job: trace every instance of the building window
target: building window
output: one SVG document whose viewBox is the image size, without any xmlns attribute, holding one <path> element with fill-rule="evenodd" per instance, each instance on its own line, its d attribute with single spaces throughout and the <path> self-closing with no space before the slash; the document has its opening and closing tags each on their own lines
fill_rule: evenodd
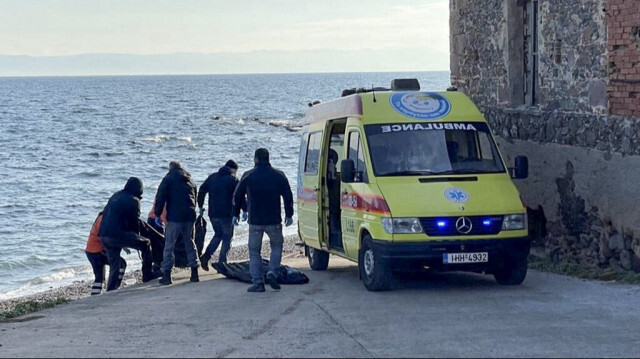
<svg viewBox="0 0 640 359">
<path fill-rule="evenodd" d="M 536 105 L 536 93 L 538 70 L 538 0 L 526 0 L 524 8 L 524 54 L 523 58 L 524 62 L 524 86 L 525 104 L 529 106 Z"/>
</svg>

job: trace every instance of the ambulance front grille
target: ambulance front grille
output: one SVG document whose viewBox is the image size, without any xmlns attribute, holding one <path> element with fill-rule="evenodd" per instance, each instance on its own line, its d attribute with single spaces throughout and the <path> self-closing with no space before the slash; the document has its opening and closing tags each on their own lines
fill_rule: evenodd
<svg viewBox="0 0 640 359">
<path fill-rule="evenodd" d="M 502 230 L 503 216 L 468 216 L 463 218 L 468 218 L 471 224 L 471 228 L 466 234 L 467 228 L 462 228 L 464 231 L 458 231 L 456 223 L 461 223 L 463 217 L 433 217 L 419 218 L 424 231 L 429 236 L 450 236 L 473 235 L 494 235 L 499 233 Z"/>
</svg>

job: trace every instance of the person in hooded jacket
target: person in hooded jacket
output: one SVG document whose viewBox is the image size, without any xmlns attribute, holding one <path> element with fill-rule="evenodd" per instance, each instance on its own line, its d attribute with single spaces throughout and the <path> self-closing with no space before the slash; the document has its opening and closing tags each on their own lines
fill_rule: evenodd
<svg viewBox="0 0 640 359">
<path fill-rule="evenodd" d="M 266 276 L 266 282 L 275 290 L 279 290 L 280 286 L 277 282 L 277 271 L 280 267 L 284 239 L 282 231 L 281 198 L 282 198 L 285 210 L 285 227 L 293 224 L 292 217 L 294 213 L 292 192 L 287 178 L 284 173 L 272 167 L 269 161 L 269 151 L 264 148 L 260 148 L 255 151 L 254 161 L 255 169 L 245 172 L 234 193 L 233 216 L 232 223 L 238 226 L 240 210 L 248 196 L 249 200 L 248 210 L 249 234 L 248 242 L 250 261 L 250 269 L 253 285 L 248 288 L 247 292 L 264 292 L 265 277 L 263 277 L 261 251 L 264 232 L 269 236 L 271 251 L 269 266 L 269 270 Z"/>
<path fill-rule="evenodd" d="M 220 168 L 217 172 L 210 175 L 200 187 L 198 194 L 198 205 L 201 216 L 204 211 L 203 207 L 205 198 L 208 193 L 208 214 L 215 234 L 200 259 L 202 268 L 207 271 L 209 270 L 208 264 L 213 254 L 222 242 L 222 246 L 219 257 L 218 263 L 226 263 L 227 259 L 227 255 L 230 248 L 233 235 L 232 212 L 233 194 L 239 181 L 236 176 L 238 166 L 236 162 L 232 160 L 228 160 L 224 166 Z M 243 219 L 247 220 L 246 204 L 243 208 Z"/>
<path fill-rule="evenodd" d="M 198 269 L 200 265 L 194 238 L 194 227 L 196 219 L 196 210 L 197 188 L 190 175 L 176 160 L 169 163 L 169 171 L 160 183 L 155 200 L 155 208 L 156 222 L 161 225 L 161 216 L 166 204 L 166 213 L 167 223 L 165 229 L 165 244 L 162 265 L 162 277 L 159 283 L 166 285 L 172 284 L 171 272 L 175 262 L 174 249 L 177 239 L 182 236 L 184 241 L 188 264 L 191 269 L 191 282 L 199 282 Z"/>
<path fill-rule="evenodd" d="M 142 282 L 147 282 L 161 275 L 152 271 L 152 257 L 150 240 L 139 235 L 140 231 L 140 202 L 144 188 L 143 182 L 135 177 L 130 177 L 124 188 L 112 195 L 103 211 L 103 216 L 98 235 L 105 248 L 110 268 L 107 292 L 118 288 L 119 282 L 120 254 L 123 248 L 132 248 L 141 252 L 142 260 Z"/>
</svg>

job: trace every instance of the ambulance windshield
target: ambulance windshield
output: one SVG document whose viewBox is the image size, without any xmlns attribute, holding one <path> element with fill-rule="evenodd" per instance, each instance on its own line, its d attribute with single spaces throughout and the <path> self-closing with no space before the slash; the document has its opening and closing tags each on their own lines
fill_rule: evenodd
<svg viewBox="0 0 640 359">
<path fill-rule="evenodd" d="M 501 173 L 505 170 L 487 125 L 481 122 L 457 123 L 430 123 L 415 123 L 372 125 L 365 126 L 374 172 L 378 176 L 442 175 L 449 174 Z"/>
</svg>

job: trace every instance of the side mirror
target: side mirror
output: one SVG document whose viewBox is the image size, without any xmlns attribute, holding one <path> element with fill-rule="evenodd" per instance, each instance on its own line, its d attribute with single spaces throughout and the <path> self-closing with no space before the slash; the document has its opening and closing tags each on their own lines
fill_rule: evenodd
<svg viewBox="0 0 640 359">
<path fill-rule="evenodd" d="M 342 160 L 341 163 L 341 178 L 342 182 L 349 183 L 350 183 L 354 182 L 355 172 L 355 164 L 353 160 L 347 160 Z"/>
<path fill-rule="evenodd" d="M 524 179 L 528 177 L 528 158 L 525 156 L 517 156 L 515 159 L 515 166 L 516 167 L 508 169 L 510 170 L 510 174 L 513 179 Z"/>
</svg>

